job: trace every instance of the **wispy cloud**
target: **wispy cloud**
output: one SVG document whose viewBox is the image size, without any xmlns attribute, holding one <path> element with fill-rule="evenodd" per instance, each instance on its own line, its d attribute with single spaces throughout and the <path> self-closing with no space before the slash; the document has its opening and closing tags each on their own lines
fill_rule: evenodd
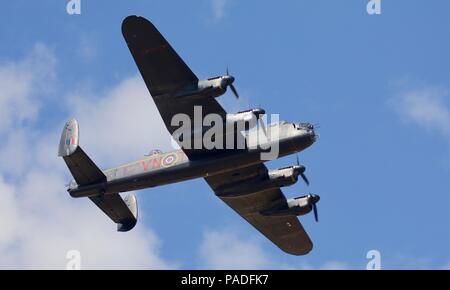
<svg viewBox="0 0 450 290">
<path fill-rule="evenodd" d="M 396 93 L 389 101 L 389 103 L 394 110 L 405 120 L 414 123 L 420 127 L 431 131 L 435 131 L 450 141 L 450 96 L 448 90 L 442 87 L 428 86 L 412 89 L 403 89 Z"/>
<path fill-rule="evenodd" d="M 226 13 L 226 9 L 229 4 L 229 1 L 231 0 L 212 0 L 211 2 L 211 6 L 213 14 L 214 20 L 218 21 L 223 19 L 224 18 Z"/>
<path fill-rule="evenodd" d="M 17 62 L 8 62 L 0 64 L 0 133 L 4 132 L 12 126 L 26 122 L 35 119 L 39 109 L 39 103 L 32 97 L 40 96 L 48 90 L 48 83 L 55 78 L 54 69 L 56 65 L 56 59 L 50 51 L 42 44 L 38 43 L 25 58 Z"/>
<path fill-rule="evenodd" d="M 86 62 L 90 62 L 97 57 L 98 52 L 97 45 L 96 37 L 94 37 L 90 34 L 86 33 L 82 34 L 80 38 L 79 43 L 77 50 L 77 54 L 81 57 L 82 60 Z"/>
</svg>

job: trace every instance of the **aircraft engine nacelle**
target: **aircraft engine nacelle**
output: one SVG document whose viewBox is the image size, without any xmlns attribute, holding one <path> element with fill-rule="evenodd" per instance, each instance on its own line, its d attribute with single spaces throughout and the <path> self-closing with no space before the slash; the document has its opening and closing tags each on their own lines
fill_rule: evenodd
<svg viewBox="0 0 450 290">
<path fill-rule="evenodd" d="M 226 79 L 225 81 L 224 76 L 220 76 L 216 77 L 213 77 L 206 80 L 202 80 L 198 82 L 198 93 L 206 95 L 209 95 L 213 97 L 218 97 L 222 95 L 226 92 L 227 84 Z"/>
<path fill-rule="evenodd" d="M 195 84 L 190 84 L 183 88 L 178 91 L 174 96 L 178 98 L 191 97 L 218 97 L 222 95 L 226 92 L 228 87 L 230 87 L 237 99 L 239 97 L 235 88 L 233 85 L 234 77 L 229 75 L 223 75 L 209 78 L 205 80 L 200 80 Z"/>
<path fill-rule="evenodd" d="M 318 201 L 313 197 L 319 197 L 317 196 L 311 195 L 307 195 L 305 196 L 289 199 L 287 201 L 288 207 L 288 211 L 298 216 L 307 214 L 312 211 L 313 207 L 313 204 Z"/>
<path fill-rule="evenodd" d="M 239 129 L 241 129 L 248 130 L 253 128 L 256 127 L 258 121 L 260 117 L 260 116 L 265 114 L 265 110 L 258 108 L 254 108 L 256 109 L 252 109 L 244 111 L 243 111 L 233 114 L 227 114 L 225 124 L 228 128 L 228 126 L 232 127 L 236 124 L 242 124 L 243 127 Z"/>
<path fill-rule="evenodd" d="M 299 175 L 304 173 L 306 167 L 299 165 L 295 166 L 291 166 L 274 170 L 270 171 L 268 175 L 270 180 L 274 185 L 278 187 L 282 187 L 289 186 L 294 184 L 298 181 L 298 177 Z"/>
<path fill-rule="evenodd" d="M 266 190 L 272 188 L 278 188 L 288 186 L 295 184 L 298 180 L 298 176 L 304 173 L 306 167 L 300 165 L 292 166 L 273 170 L 268 172 L 268 179 L 264 180 L 256 179 L 258 180 L 250 180 L 244 183 L 239 181 L 237 184 L 228 185 L 225 187 L 216 189 L 216 195 L 223 197 L 229 197 L 240 196 L 254 193 L 259 191 Z"/>
<path fill-rule="evenodd" d="M 307 195 L 287 200 L 287 206 L 280 208 L 273 208 L 262 213 L 265 215 L 276 216 L 294 215 L 298 216 L 305 215 L 313 211 L 316 206 L 316 203 L 320 200 L 320 196 L 313 194 L 309 194 Z M 317 220 L 317 210 L 315 210 L 315 215 Z"/>
</svg>

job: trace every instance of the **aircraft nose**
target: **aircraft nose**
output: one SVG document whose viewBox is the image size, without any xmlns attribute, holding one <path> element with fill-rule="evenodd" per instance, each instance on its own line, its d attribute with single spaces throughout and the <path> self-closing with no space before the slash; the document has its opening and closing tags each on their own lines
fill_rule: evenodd
<svg viewBox="0 0 450 290">
<path fill-rule="evenodd" d="M 318 136 L 315 131 L 315 126 L 312 124 L 307 124 L 307 126 L 306 126 L 309 137 L 313 143 L 314 142 L 317 140 Z"/>
<path fill-rule="evenodd" d="M 298 128 L 302 128 L 305 135 L 303 136 L 305 136 L 311 140 L 313 142 L 315 142 L 317 140 L 318 136 L 315 131 L 315 129 L 314 125 L 310 124 L 302 124 L 298 125 Z"/>
</svg>

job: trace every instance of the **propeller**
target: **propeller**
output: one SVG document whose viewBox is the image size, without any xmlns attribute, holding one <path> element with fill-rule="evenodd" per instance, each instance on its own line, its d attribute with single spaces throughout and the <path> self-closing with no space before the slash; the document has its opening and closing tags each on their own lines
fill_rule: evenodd
<svg viewBox="0 0 450 290">
<path fill-rule="evenodd" d="M 235 79 L 233 76 L 229 75 L 229 71 L 227 66 L 226 71 L 226 76 L 227 76 L 229 80 L 227 85 L 230 87 L 233 93 L 237 100 L 238 98 L 239 100 L 239 95 L 236 89 L 233 84 L 233 83 Z"/>
<path fill-rule="evenodd" d="M 315 221 L 317 222 L 319 221 L 318 216 L 318 212 L 316 203 L 320 200 L 320 196 L 313 194 L 309 194 L 309 200 L 313 210 Z"/>
<path fill-rule="evenodd" d="M 316 222 L 319 222 L 318 215 L 317 207 L 315 203 L 314 202 L 313 207 L 314 217 Z"/>
<path fill-rule="evenodd" d="M 261 116 L 266 114 L 266 112 L 264 109 L 263 110 L 259 104 L 257 108 L 258 109 L 252 109 L 253 113 L 255 116 L 265 136 L 267 137 L 267 130 L 263 120 Z"/>
<path fill-rule="evenodd" d="M 305 167 L 302 166 L 303 171 L 302 169 L 300 172 L 300 174 L 299 174 L 304 181 L 307 185 L 308 186 L 310 185 L 309 181 L 304 172 L 305 172 Z M 297 166 L 300 166 L 298 154 L 296 156 L 296 160 Z"/>
<path fill-rule="evenodd" d="M 236 98 L 237 99 L 239 99 L 239 96 L 236 89 L 233 84 L 231 84 L 229 85 L 232 91 Z"/>
</svg>

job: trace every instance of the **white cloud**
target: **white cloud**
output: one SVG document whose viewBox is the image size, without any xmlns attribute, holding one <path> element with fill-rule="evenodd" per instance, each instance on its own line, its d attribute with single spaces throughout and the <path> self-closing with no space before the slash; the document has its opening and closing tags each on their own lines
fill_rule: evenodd
<svg viewBox="0 0 450 290">
<path fill-rule="evenodd" d="M 26 165 L 28 159 L 27 152 L 27 144 L 25 140 L 24 130 L 18 129 L 13 131 L 2 137 L 3 141 L 0 152 L 0 171 L 7 173 L 10 176 L 15 176 L 20 174 L 24 169 Z"/>
<path fill-rule="evenodd" d="M 48 91 L 47 83 L 54 78 L 54 69 L 56 64 L 56 60 L 53 55 L 44 45 L 39 43 L 35 45 L 31 52 L 26 58 L 19 62 L 11 62 L 0 64 L 0 134 L 8 130 L 11 126 L 34 120 L 39 110 L 39 103 L 33 98 Z"/>
<path fill-rule="evenodd" d="M 125 162 L 135 159 L 141 158 L 144 154 L 148 154 L 151 149 L 171 150 L 171 136 L 166 129 L 158 111 L 141 77 L 135 76 L 120 83 L 102 96 L 84 96 L 79 93 L 68 97 L 69 103 L 74 116 L 78 119 L 80 128 L 80 144 L 94 160 L 101 162 L 106 161 L 115 165 L 119 162 Z"/>
<path fill-rule="evenodd" d="M 88 200 L 74 200 L 68 197 L 64 190 L 64 179 L 61 173 L 47 174 L 37 170 L 33 170 L 26 174 L 23 181 L 19 184 L 10 185 L 0 180 L 0 190 L 2 190 L 0 216 L 5 225 L 1 225 L 0 256 L 9 258 L 0 260 L 0 268 L 37 269 L 64 269 L 67 261 L 65 256 L 67 251 L 73 249 L 80 251 L 82 260 L 82 268 L 86 269 L 91 268 L 165 268 L 170 266 L 158 256 L 159 240 L 152 231 L 142 226 L 137 226 L 134 231 L 126 234 L 115 232 L 113 224 Z"/>
<path fill-rule="evenodd" d="M 449 94 L 447 90 L 435 87 L 424 87 L 419 89 L 404 90 L 393 97 L 390 101 L 390 105 L 406 120 L 412 122 L 425 129 L 436 131 L 444 137 L 450 140 L 450 115 Z"/>
<path fill-rule="evenodd" d="M 209 232 L 205 232 L 203 238 L 200 248 L 200 256 L 202 260 L 202 267 L 209 269 L 254 269 L 269 268 L 270 262 L 267 256 L 262 249 L 258 242 L 250 238 L 246 240 L 238 237 L 238 235 L 231 231 L 213 231 Z"/>
<path fill-rule="evenodd" d="M 153 231 L 140 222 L 133 231 L 126 233 L 116 233 L 114 224 L 92 203 L 87 199 L 71 199 L 65 190 L 68 174 L 63 162 L 56 156 L 60 131 L 65 121 L 63 120 L 50 130 L 40 130 L 39 118 L 46 115 L 52 103 L 41 94 L 45 90 L 44 86 L 50 86 L 55 74 L 55 57 L 44 45 L 40 44 L 24 60 L 0 65 L 0 86 L 6 85 L 0 97 L 0 159 L 0 269 L 64 269 L 67 263 L 66 256 L 67 251 L 75 249 L 81 252 L 81 268 L 118 268 L 122 269 L 137 268 L 167 268 L 172 266 L 159 255 L 160 241 Z M 134 122 L 120 122 L 127 115 L 121 116 L 121 109 L 129 113 L 134 107 L 118 100 L 119 96 L 131 103 L 138 102 L 143 105 L 134 94 L 142 89 L 134 79 L 125 81 L 97 100 L 94 104 L 83 103 L 88 109 L 82 114 L 82 100 L 73 107 L 74 114 L 80 113 L 86 125 L 87 138 L 94 142 L 106 139 L 105 147 L 109 153 L 115 151 L 111 148 L 117 142 L 119 150 L 136 150 L 133 146 L 127 147 L 120 141 L 130 136 L 132 142 L 145 141 L 138 138 L 138 134 L 128 132 L 124 128 Z M 136 123 L 153 121 L 156 110 L 150 106 L 150 118 L 146 117 L 136 120 Z M 95 153 L 102 151 L 102 147 L 96 147 Z M 101 119 L 113 116 L 110 122 Z M 144 126 L 137 125 L 138 130 L 142 130 Z M 157 141 L 150 137 L 151 144 Z M 118 155 L 125 155 L 119 151 Z"/>
</svg>

